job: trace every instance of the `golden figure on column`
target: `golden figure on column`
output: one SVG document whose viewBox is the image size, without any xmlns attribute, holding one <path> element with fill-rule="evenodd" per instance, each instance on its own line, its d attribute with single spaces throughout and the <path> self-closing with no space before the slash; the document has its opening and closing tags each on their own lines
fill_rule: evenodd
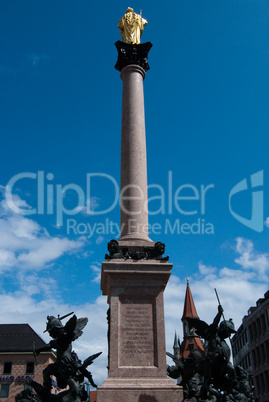
<svg viewBox="0 0 269 402">
<path fill-rule="evenodd" d="M 141 10 L 140 15 L 135 13 L 132 8 L 128 7 L 127 11 L 126 9 L 126 13 L 121 19 L 120 17 L 118 28 L 120 29 L 121 33 L 122 41 L 129 44 L 140 44 L 140 39 L 142 35 L 144 27 L 145 26 L 147 25 L 147 20 L 143 18 L 142 17 L 142 12 Z"/>
</svg>

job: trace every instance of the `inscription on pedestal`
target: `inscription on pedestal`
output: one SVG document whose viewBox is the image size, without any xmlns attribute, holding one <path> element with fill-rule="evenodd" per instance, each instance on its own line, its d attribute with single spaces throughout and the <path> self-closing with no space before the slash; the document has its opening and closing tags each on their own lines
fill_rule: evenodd
<svg viewBox="0 0 269 402">
<path fill-rule="evenodd" d="M 137 300 L 128 298 L 120 297 L 120 325 L 119 348 L 119 366 L 155 366 L 155 342 L 156 344 L 155 334 L 154 303 L 152 299 L 141 299 Z"/>
</svg>

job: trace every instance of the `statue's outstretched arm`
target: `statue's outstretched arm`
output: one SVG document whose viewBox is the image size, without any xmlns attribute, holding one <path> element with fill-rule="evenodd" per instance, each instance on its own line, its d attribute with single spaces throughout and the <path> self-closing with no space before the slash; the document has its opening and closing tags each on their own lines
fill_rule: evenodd
<svg viewBox="0 0 269 402">
<path fill-rule="evenodd" d="M 35 353 L 38 354 L 41 352 L 48 351 L 52 349 L 57 349 L 58 345 L 56 340 L 51 340 L 49 343 L 42 347 L 35 349 Z"/>
<path fill-rule="evenodd" d="M 211 324 L 212 326 L 217 328 L 219 324 L 220 320 L 224 310 L 223 309 L 221 305 L 218 305 L 218 312 L 215 318 L 214 319 L 213 323 Z"/>
</svg>

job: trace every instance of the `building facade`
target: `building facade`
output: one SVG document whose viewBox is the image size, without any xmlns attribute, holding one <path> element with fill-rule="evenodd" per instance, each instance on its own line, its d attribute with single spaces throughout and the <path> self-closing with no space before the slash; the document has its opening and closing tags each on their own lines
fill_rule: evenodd
<svg viewBox="0 0 269 402">
<path fill-rule="evenodd" d="M 33 353 L 33 345 L 37 348 L 45 346 L 45 342 L 38 336 L 28 324 L 0 324 L 0 401 L 11 402 L 15 402 L 15 396 L 19 394 L 24 389 L 29 387 L 26 381 L 32 378 L 37 382 L 43 384 L 43 377 L 42 373 L 45 367 L 49 364 L 55 362 L 56 358 L 55 354 L 52 351 L 39 354 L 36 362 Z M 55 388 L 53 392 L 57 392 Z"/>
<path fill-rule="evenodd" d="M 269 291 L 267 291 L 264 296 L 264 297 L 257 300 L 255 307 L 251 307 L 248 311 L 248 315 L 243 318 L 241 326 L 238 329 L 238 333 L 234 335 L 231 341 L 233 354 L 234 364 L 236 366 L 240 365 L 251 374 L 253 375 L 253 384 L 255 388 L 255 397 L 259 398 L 259 402 L 269 402 Z"/>
</svg>

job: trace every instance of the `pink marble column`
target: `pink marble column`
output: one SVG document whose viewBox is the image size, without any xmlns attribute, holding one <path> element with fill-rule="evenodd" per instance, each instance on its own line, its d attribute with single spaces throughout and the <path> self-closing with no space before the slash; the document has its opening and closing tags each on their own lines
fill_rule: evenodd
<svg viewBox="0 0 269 402">
<path fill-rule="evenodd" d="M 178 402 L 183 401 L 183 394 L 182 387 L 178 387 L 173 380 L 167 378 L 166 367 L 165 337 L 163 293 L 173 266 L 165 260 L 155 258 L 153 253 L 151 258 L 143 258 L 143 250 L 155 249 L 155 243 L 148 238 L 148 220 L 147 169 L 144 104 L 143 81 L 145 77 L 145 73 L 149 68 L 147 61 L 148 52 L 152 46 L 150 42 L 139 45 L 131 45 L 118 41 L 116 45 L 118 52 L 118 60 L 115 68 L 120 71 L 123 84 L 122 107 L 121 181 L 121 237 L 118 241 L 119 250 L 123 250 L 123 245 L 129 251 L 124 259 L 120 252 L 110 257 L 102 264 L 101 285 L 102 293 L 107 296 L 110 308 L 109 331 L 109 376 L 97 390 L 97 402 L 145 402 L 149 401 L 160 402 Z M 142 254 L 142 257 L 138 259 L 133 256 Z"/>
<path fill-rule="evenodd" d="M 144 69 L 138 65 L 131 64 L 123 68 L 120 75 L 123 82 L 122 103 L 122 128 L 121 151 L 121 238 L 118 240 L 140 240 L 151 241 L 148 237 L 148 216 L 147 193 L 147 168 L 146 149 L 145 126 L 144 101 L 143 82 L 145 75 Z"/>
</svg>

